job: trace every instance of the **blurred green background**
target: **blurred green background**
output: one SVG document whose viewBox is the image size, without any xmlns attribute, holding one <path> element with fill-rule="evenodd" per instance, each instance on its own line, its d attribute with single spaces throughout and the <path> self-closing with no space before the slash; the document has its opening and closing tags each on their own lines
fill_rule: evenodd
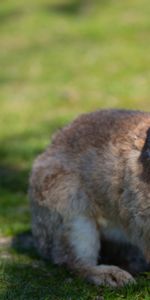
<svg viewBox="0 0 150 300">
<path fill-rule="evenodd" d="M 80 113 L 91 111 L 102 108 L 127 108 L 149 110 L 150 100 L 150 0 L 128 0 L 124 1 L 114 0 L 31 0 L 0 0 L 0 7 L 0 236 L 13 236 L 30 228 L 30 216 L 27 195 L 28 178 L 32 163 L 37 154 L 41 152 L 50 141 L 52 133 L 69 122 Z M 6 289 L 7 285 L 12 285 L 12 278 L 7 281 L 2 279 L 7 273 L 7 268 L 14 278 L 14 266 L 9 265 L 4 261 L 0 273 L 3 289 L 0 289 L 0 299 L 23 299 L 30 298 L 26 290 L 24 298 L 19 293 L 17 298 L 11 295 L 12 291 Z M 75 299 L 95 299 L 90 297 L 86 290 L 84 297 L 80 298 L 81 290 Z M 50 298 L 34 297 L 31 292 L 31 299 L 56 299 L 55 294 Z M 11 253 L 11 260 L 19 259 L 20 261 L 24 258 Z M 148 298 L 135 298 L 139 299 L 150 299 Z M 119 296 L 115 295 L 116 300 Z M 16 283 L 18 278 L 16 274 Z"/>
</svg>

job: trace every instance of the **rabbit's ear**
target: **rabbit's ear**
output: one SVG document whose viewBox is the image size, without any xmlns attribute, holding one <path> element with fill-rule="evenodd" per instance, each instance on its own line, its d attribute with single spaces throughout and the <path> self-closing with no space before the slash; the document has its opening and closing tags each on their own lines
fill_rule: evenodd
<svg viewBox="0 0 150 300">
<path fill-rule="evenodd" d="M 141 155 L 141 159 L 143 162 L 146 161 L 150 161 L 150 127 L 147 131 L 147 133 L 145 143 L 143 147 Z"/>
</svg>

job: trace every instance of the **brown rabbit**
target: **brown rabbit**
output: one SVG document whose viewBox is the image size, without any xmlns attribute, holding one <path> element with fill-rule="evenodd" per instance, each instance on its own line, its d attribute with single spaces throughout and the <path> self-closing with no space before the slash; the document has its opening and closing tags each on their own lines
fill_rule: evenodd
<svg viewBox="0 0 150 300">
<path fill-rule="evenodd" d="M 128 242 L 138 247 L 143 253 L 146 259 L 150 261 L 150 135 L 150 114 L 137 111 L 113 110 L 103 110 L 83 115 L 57 133 L 54 137 L 51 144 L 44 153 L 39 156 L 35 161 L 30 179 L 30 193 L 32 217 L 32 229 L 37 249 L 44 258 L 50 259 L 57 264 L 66 264 L 68 267 L 97 285 L 107 285 L 115 287 L 122 286 L 135 281 L 131 274 L 117 266 L 111 265 L 98 264 L 98 258 L 101 251 L 101 238 Z"/>
</svg>

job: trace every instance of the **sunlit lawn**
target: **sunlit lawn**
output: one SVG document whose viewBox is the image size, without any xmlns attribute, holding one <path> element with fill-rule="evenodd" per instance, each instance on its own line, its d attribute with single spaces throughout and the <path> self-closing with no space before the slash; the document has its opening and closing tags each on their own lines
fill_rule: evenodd
<svg viewBox="0 0 150 300">
<path fill-rule="evenodd" d="M 114 291 L 107 289 L 97 288 L 85 282 L 62 268 L 58 268 L 41 260 L 33 249 L 24 249 L 20 246 L 16 247 L 8 246 L 7 237 L 14 237 L 21 233 L 30 230 L 30 216 L 27 195 L 28 179 L 33 159 L 49 143 L 52 133 L 67 123 L 80 113 L 102 108 L 117 107 L 150 110 L 150 0 L 128 0 L 124 1 L 110 0 L 96 0 L 92 2 L 84 0 L 59 0 L 25 0 L 1 0 L 0 5 L 0 137 L 0 276 L 0 299 L 21 300 L 27 299 L 36 300 L 94 300 L 98 296 L 102 296 L 106 299 L 127 299 L 146 300 L 150 299 L 149 279 L 139 279 L 137 286 Z"/>
</svg>

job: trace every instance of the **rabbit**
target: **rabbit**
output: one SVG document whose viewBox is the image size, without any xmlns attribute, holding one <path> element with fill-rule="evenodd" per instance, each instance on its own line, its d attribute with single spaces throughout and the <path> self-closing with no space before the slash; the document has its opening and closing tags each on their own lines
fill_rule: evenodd
<svg viewBox="0 0 150 300">
<path fill-rule="evenodd" d="M 131 273 L 117 266 L 101 263 L 101 242 L 102 238 L 131 244 L 139 249 L 147 262 L 150 262 L 150 114 L 146 112 L 126 110 L 108 109 L 84 114 L 76 118 L 73 122 L 57 132 L 53 137 L 50 145 L 34 162 L 30 177 L 29 192 L 32 221 L 32 231 L 36 247 L 41 256 L 46 259 L 50 259 L 54 263 L 60 265 L 64 264 L 72 271 L 97 285 L 116 287 L 121 287 L 127 284 L 134 284 L 136 280 Z"/>
</svg>

